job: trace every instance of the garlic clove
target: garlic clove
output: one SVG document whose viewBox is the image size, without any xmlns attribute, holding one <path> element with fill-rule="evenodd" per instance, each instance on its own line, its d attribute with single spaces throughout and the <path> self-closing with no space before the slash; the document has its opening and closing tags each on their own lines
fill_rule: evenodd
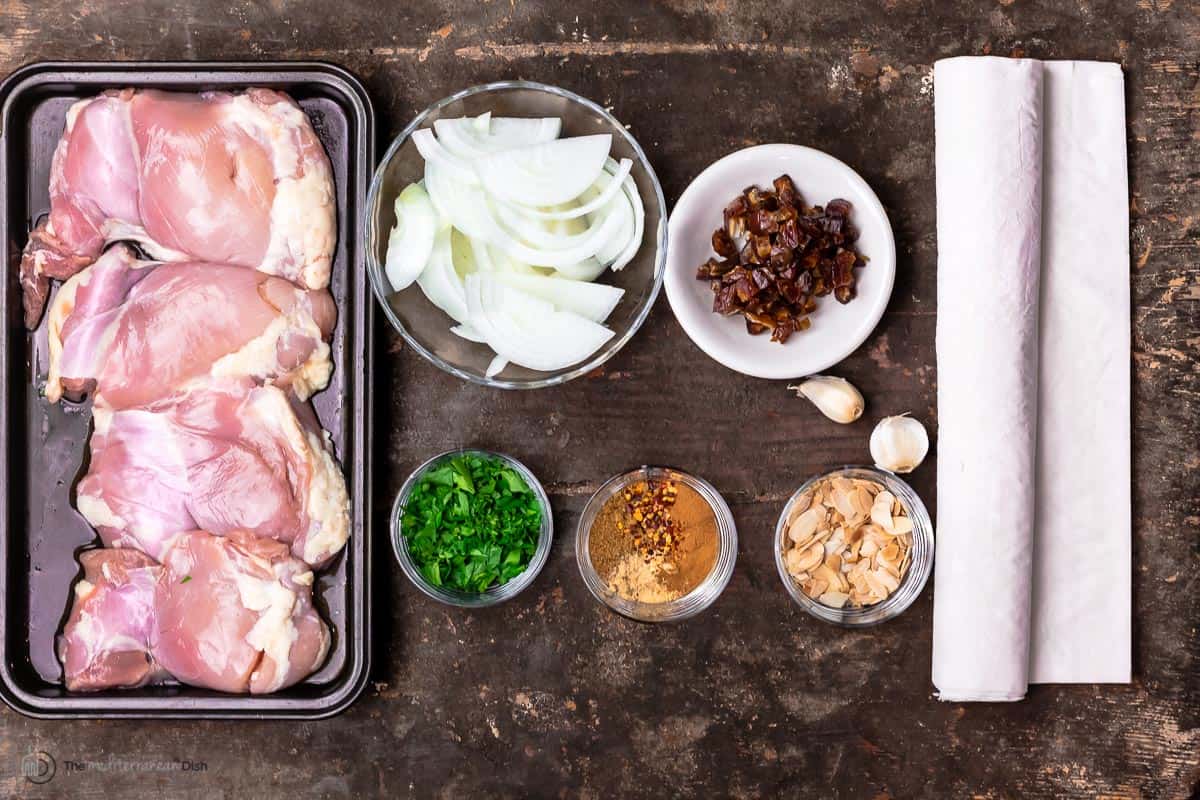
<svg viewBox="0 0 1200 800">
<path fill-rule="evenodd" d="M 844 379 L 832 376 L 813 376 L 796 385 L 787 387 L 808 399 L 829 419 L 842 424 L 848 424 L 860 418 L 865 408 L 864 398 L 857 388 Z"/>
<path fill-rule="evenodd" d="M 877 424 L 870 438 L 870 452 L 876 466 L 897 473 L 909 473 L 922 463 L 928 452 L 929 442 L 927 433 L 921 422 L 905 414 L 885 418 Z"/>
</svg>

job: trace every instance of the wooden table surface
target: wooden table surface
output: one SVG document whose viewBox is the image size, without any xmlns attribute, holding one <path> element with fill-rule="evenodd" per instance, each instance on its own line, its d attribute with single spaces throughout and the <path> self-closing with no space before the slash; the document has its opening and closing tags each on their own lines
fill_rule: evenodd
<svg viewBox="0 0 1200 800">
<path fill-rule="evenodd" d="M 364 79 L 378 111 L 380 150 L 419 109 L 466 85 L 516 76 L 560 84 L 613 108 L 646 148 L 671 201 L 712 160 L 751 143 L 796 142 L 826 150 L 860 170 L 887 206 L 897 237 L 899 272 L 889 311 L 869 341 L 836 370 L 865 391 L 869 413 L 852 427 L 830 424 L 778 383 L 746 378 L 716 365 L 688 341 L 662 297 L 643 329 L 602 371 L 559 388 L 521 394 L 484 390 L 438 372 L 381 327 L 375 372 L 377 429 L 386 455 L 376 474 L 377 653 L 373 684 L 347 713 L 327 722 L 41 722 L 0 710 L 0 791 L 15 797 L 126 796 L 144 792 L 173 797 L 548 796 L 923 797 L 1187 797 L 1200 783 L 1200 367 L 1200 2 L 1081 0 L 1068 3 L 859 0 L 817 3 L 609 0 L 572 4 L 515 0 L 315 3 L 147 0 L 100 2 L 1 0 L 0 73 L 44 59 L 324 59 L 347 67 Z M 870 428 L 881 415 L 910 411 L 935 427 L 935 235 L 932 62 L 944 56 L 985 53 L 1120 61 L 1127 74 L 1134 306 L 1134 684 L 1127 686 L 1036 686 L 1020 704 L 959 705 L 937 702 L 930 680 L 932 585 L 904 616 L 877 629 L 850 633 L 815 622 L 788 600 L 775 571 L 769 537 L 783 501 L 806 476 L 838 464 L 865 461 Z M 559 533 L 548 566 L 529 591 L 493 611 L 458 611 L 431 602 L 403 582 L 386 543 L 384 509 L 409 469 L 434 452 L 467 443 L 499 449 L 524 459 L 549 486 Z M 673 626 L 640 626 L 609 613 L 589 596 L 574 566 L 573 527 L 586 497 L 604 477 L 647 461 L 679 465 L 710 479 L 730 500 L 742 536 L 737 569 L 725 594 L 701 617 Z M 20 777 L 20 758 L 40 749 L 58 760 L 58 776 L 40 788 Z M 119 766 L 122 761 L 184 761 L 205 769 L 145 772 Z M 931 459 L 911 480 L 933 511 L 935 469 Z M 64 763 L 111 760 L 115 768 L 71 773 Z"/>
</svg>

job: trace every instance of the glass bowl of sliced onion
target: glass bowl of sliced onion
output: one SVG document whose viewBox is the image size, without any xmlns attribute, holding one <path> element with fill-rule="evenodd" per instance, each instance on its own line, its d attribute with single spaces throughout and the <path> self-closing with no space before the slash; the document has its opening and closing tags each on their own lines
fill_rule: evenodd
<svg viewBox="0 0 1200 800">
<path fill-rule="evenodd" d="M 472 382 L 503 388 L 537 388 L 559 384 L 600 367 L 634 335 L 648 314 L 662 286 L 667 242 L 665 201 L 659 181 L 640 146 L 619 121 L 599 105 L 563 89 L 523 80 L 476 86 L 445 98 L 417 116 L 390 146 L 370 185 L 366 218 L 368 276 L 385 315 L 410 346 L 441 369 Z"/>
</svg>

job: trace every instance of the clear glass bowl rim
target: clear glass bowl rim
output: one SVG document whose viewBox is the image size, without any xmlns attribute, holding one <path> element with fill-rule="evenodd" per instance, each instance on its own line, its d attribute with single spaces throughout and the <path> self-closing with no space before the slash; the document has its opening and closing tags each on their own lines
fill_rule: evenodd
<svg viewBox="0 0 1200 800">
<path fill-rule="evenodd" d="M 727 504 L 716 488 L 706 481 L 682 470 L 671 467 L 644 465 L 614 475 L 602 484 L 590 497 L 577 523 L 575 548 L 577 564 L 584 583 L 595 598 L 619 614 L 638 621 L 655 623 L 679 621 L 696 615 L 709 607 L 725 589 L 733 573 L 737 555 L 738 541 L 735 521 Z M 717 562 L 709 576 L 689 593 L 667 603 L 649 604 L 628 600 L 610 591 L 595 570 L 591 562 L 589 548 L 590 529 L 603 505 L 612 494 L 612 489 L 648 476 L 658 478 L 666 475 L 681 481 L 697 491 L 711 506 L 717 521 L 720 546 Z"/>
<path fill-rule="evenodd" d="M 475 448 L 459 448 L 443 452 L 428 459 L 411 473 L 397 494 L 390 517 L 390 531 L 393 549 L 403 572 L 420 591 L 439 602 L 458 607 L 477 608 L 492 606 L 507 601 L 532 584 L 547 562 L 553 539 L 553 516 L 548 497 L 541 483 L 525 465 L 513 457 L 497 452 Z M 406 503 L 418 480 L 428 471 L 446 459 L 463 454 L 472 454 L 498 459 L 515 469 L 537 495 L 542 513 L 542 523 L 535 553 L 525 571 L 505 584 L 491 588 L 481 593 L 468 593 L 433 585 L 427 581 L 411 558 L 402 531 L 401 520 Z"/>
<path fill-rule="evenodd" d="M 368 191 L 364 223 L 369 282 L 384 315 L 408 345 L 443 371 L 475 384 L 501 389 L 535 389 L 559 385 L 599 368 L 622 349 L 641 327 L 657 300 L 665 279 L 668 238 L 668 216 L 665 198 L 660 181 L 639 143 L 614 116 L 598 104 L 566 89 L 534 81 L 508 80 L 475 85 L 443 98 L 417 115 L 392 142 L 373 174 Z M 374 245 L 383 234 L 379 229 L 373 211 L 379 201 L 385 171 L 395 155 L 429 116 L 460 100 L 489 92 L 513 89 L 540 91 L 559 96 L 581 105 L 614 126 L 630 145 L 636 157 L 636 166 L 645 171 L 654 188 L 660 218 L 652 286 L 628 329 L 605 345 L 595 357 L 567 371 L 538 380 L 516 381 L 478 375 L 455 366 L 425 347 L 407 330 L 387 301 L 383 285 L 383 266 L 379 263 Z"/>
<path fill-rule="evenodd" d="M 923 590 L 931 574 L 934 556 L 934 535 L 932 523 L 926 508 L 914 489 L 896 474 L 873 466 L 847 465 L 814 475 L 804 482 L 787 500 L 777 522 L 773 543 L 776 567 L 787 592 L 797 604 L 811 615 L 826 622 L 844 627 L 857 628 L 873 626 L 895 618 L 909 608 Z M 836 608 L 822 604 L 806 596 L 787 571 L 783 554 L 783 546 L 789 512 L 798 497 L 820 480 L 838 476 L 863 478 L 880 482 L 900 500 L 913 520 L 913 558 L 908 571 L 898 589 L 881 602 L 860 608 Z"/>
</svg>

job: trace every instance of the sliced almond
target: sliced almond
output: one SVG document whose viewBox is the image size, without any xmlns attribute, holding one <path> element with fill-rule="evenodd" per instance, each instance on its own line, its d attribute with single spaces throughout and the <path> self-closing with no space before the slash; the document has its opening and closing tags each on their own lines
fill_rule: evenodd
<svg viewBox="0 0 1200 800">
<path fill-rule="evenodd" d="M 811 537 L 816 531 L 822 516 L 822 512 L 815 508 L 810 508 L 798 516 L 789 527 L 788 536 L 795 542 L 801 542 Z"/>
<path fill-rule="evenodd" d="M 858 512 L 851 494 L 854 488 L 848 486 L 846 490 L 835 490 L 833 497 L 836 510 L 841 514 L 843 518 L 848 520 L 857 516 Z"/>
<path fill-rule="evenodd" d="M 869 516 L 871 507 L 873 506 L 874 496 L 861 482 L 856 486 L 855 495 L 855 503 L 861 515 L 865 516 Z"/>
<path fill-rule="evenodd" d="M 836 608 L 840 608 L 844 607 L 849 598 L 847 594 L 839 592 L 828 591 L 819 596 L 818 600 L 824 605 Z"/>
<path fill-rule="evenodd" d="M 831 569 L 825 564 L 823 564 L 814 571 L 814 575 L 829 582 L 830 587 L 839 591 L 845 591 L 849 586 L 848 581 L 842 574 Z"/>
<path fill-rule="evenodd" d="M 872 594 L 882 598 L 886 597 L 888 593 L 885 587 L 880 581 L 875 572 L 864 572 L 863 577 Z"/>
<path fill-rule="evenodd" d="M 817 597 L 825 593 L 828 589 L 829 584 L 826 580 L 818 578 L 813 578 L 803 587 L 806 594 L 811 597 Z"/>
<path fill-rule="evenodd" d="M 794 549 L 787 552 L 784 558 L 785 566 L 789 574 L 798 580 L 802 580 L 801 576 L 808 572 L 802 566 L 804 556 L 804 552 Z"/>
<path fill-rule="evenodd" d="M 802 494 L 794 501 L 789 514 L 789 526 L 801 514 L 811 508 L 813 496 L 811 491 Z"/>
<path fill-rule="evenodd" d="M 880 559 L 889 562 L 896 562 L 900 557 L 900 548 L 897 542 L 893 541 L 879 551 L 879 555 Z"/>
<path fill-rule="evenodd" d="M 911 562 L 913 524 L 906 510 L 893 493 L 874 481 L 839 477 L 818 482 L 795 502 L 789 514 L 788 532 L 784 555 L 786 568 L 805 594 L 835 607 L 859 607 L 882 601 L 897 590 Z"/>
<path fill-rule="evenodd" d="M 886 590 L 884 594 L 889 595 L 899 588 L 899 580 L 897 576 L 890 574 L 886 569 L 877 569 L 872 575 Z"/>
<path fill-rule="evenodd" d="M 797 561 L 797 565 L 802 571 L 811 572 L 823 561 L 825 554 L 823 545 L 819 542 L 814 542 L 813 545 L 803 552 Z"/>
<path fill-rule="evenodd" d="M 871 519 L 874 524 L 885 530 L 890 530 L 892 523 L 892 517 L 891 513 L 892 503 L 892 497 L 889 492 L 883 491 L 876 498 L 871 510 Z"/>
</svg>

